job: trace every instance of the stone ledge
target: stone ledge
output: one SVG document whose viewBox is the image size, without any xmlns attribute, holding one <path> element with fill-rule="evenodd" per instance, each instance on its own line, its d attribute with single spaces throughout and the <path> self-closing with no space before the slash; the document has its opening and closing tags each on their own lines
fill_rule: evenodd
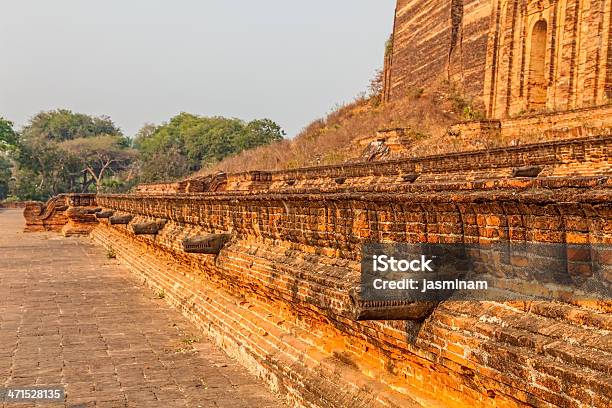
<svg viewBox="0 0 612 408">
<path fill-rule="evenodd" d="M 194 178 L 175 183 L 146 184 L 139 187 L 136 193 L 149 194 L 167 194 L 236 191 L 296 191 L 308 189 L 330 190 L 341 188 L 361 189 L 365 186 L 396 185 L 406 184 L 402 177 L 408 174 L 419 175 L 414 182 L 418 185 L 438 184 L 449 180 L 458 183 L 464 181 L 476 181 L 511 178 L 514 168 L 524 166 L 544 166 L 542 177 L 595 176 L 612 174 L 612 165 L 608 152 L 612 147 L 612 136 L 598 136 L 517 146 L 378 162 L 374 163 L 365 162 L 328 166 L 310 167 L 292 170 L 236 173 Z M 345 180 L 340 186 L 334 181 L 340 178 Z"/>
</svg>

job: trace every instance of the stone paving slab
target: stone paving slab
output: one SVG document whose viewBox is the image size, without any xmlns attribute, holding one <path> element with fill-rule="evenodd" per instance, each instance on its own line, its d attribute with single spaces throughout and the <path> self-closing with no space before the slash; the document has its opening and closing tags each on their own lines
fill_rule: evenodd
<svg viewBox="0 0 612 408">
<path fill-rule="evenodd" d="M 65 387 L 67 395 L 66 403 L 4 403 L 4 408 L 23 407 L 147 407 L 278 407 L 284 405 L 267 390 L 264 384 L 198 334 L 197 328 L 164 301 L 161 294 L 154 294 L 101 248 L 96 246 L 87 238 L 65 238 L 55 233 L 23 233 L 22 211 L 0 209 L 0 387 L 60 385 Z"/>
</svg>

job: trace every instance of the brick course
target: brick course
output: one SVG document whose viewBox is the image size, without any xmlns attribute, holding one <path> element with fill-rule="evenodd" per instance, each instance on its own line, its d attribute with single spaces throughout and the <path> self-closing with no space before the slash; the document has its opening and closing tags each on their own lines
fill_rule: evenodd
<svg viewBox="0 0 612 408">
<path fill-rule="evenodd" d="M 116 249 L 133 269 L 165 289 L 185 314 L 207 326 L 210 336 L 272 384 L 280 384 L 289 399 L 305 405 L 322 393 L 328 398 L 323 406 L 346 406 L 346 395 L 334 393 L 334 387 L 345 391 L 371 377 L 377 379 L 370 395 L 385 396 L 365 402 L 385 407 L 408 396 L 417 403 L 432 407 L 436 398 L 444 405 L 514 406 L 523 404 L 572 406 L 576 405 L 607 406 L 612 385 L 603 379 L 610 372 L 609 359 L 610 302 L 506 302 L 443 302 L 425 322 L 354 322 L 349 315 L 348 291 L 358 280 L 360 244 L 368 242 L 488 242 L 501 241 L 610 243 L 610 182 L 606 177 L 523 181 L 501 180 L 493 182 L 396 186 L 387 192 L 372 188 L 357 192 L 317 193 L 275 193 L 235 192 L 174 195 L 101 195 L 96 198 L 101 206 L 137 216 L 133 222 L 162 219 L 169 221 L 156 237 L 135 237 L 128 226 L 109 226 L 104 220 L 93 232 L 97 240 Z M 184 236 L 230 231 L 234 237 L 217 258 L 183 253 L 179 244 Z M 341 375 L 329 380 L 320 363 Z M 280 355 L 291 361 L 303 361 L 288 370 Z M 365 397 L 356 388 L 350 395 L 356 401 Z M 210 308 L 221 296 L 230 303 Z M 261 311 L 258 319 L 253 316 L 250 308 Z M 253 322 L 248 331 L 242 322 Z"/>
<path fill-rule="evenodd" d="M 372 163 L 367 162 L 266 172 L 251 172 L 225 175 L 223 185 L 214 185 L 214 190 L 205 189 L 211 185 L 190 180 L 172 184 L 166 183 L 142 185 L 137 189 L 138 193 L 155 194 L 197 193 L 207 191 L 272 191 L 287 192 L 304 190 L 323 191 L 360 189 L 363 185 L 381 188 L 392 188 L 397 185 L 414 183 L 418 185 L 431 183 L 488 180 L 510 177 L 517 166 L 543 166 L 541 177 L 577 175 L 589 176 L 609 174 L 612 167 L 609 153 L 612 146 L 612 136 L 603 135 L 494 149 L 403 159 Z M 457 126 L 458 137 L 476 137 L 484 130 L 481 122 Z M 523 128 L 517 125 L 510 125 L 502 131 L 507 138 L 515 131 L 509 128 Z M 413 181 L 412 175 L 419 176 Z M 497 126 L 494 131 L 500 131 Z"/>
</svg>

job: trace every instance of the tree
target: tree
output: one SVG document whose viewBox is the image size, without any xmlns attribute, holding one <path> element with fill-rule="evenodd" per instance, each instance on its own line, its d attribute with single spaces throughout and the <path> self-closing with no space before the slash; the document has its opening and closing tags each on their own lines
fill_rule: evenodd
<svg viewBox="0 0 612 408">
<path fill-rule="evenodd" d="M 383 92 L 384 82 L 384 69 L 378 69 L 375 73 L 374 77 L 370 81 L 368 89 L 367 96 L 371 98 L 381 98 Z"/>
<path fill-rule="evenodd" d="M 249 123 L 235 118 L 213 117 L 203 117 L 187 113 L 180 113 L 150 133 L 151 128 L 143 128 L 135 138 L 134 145 L 139 150 L 140 156 L 139 160 L 142 178 L 147 181 L 154 181 L 182 177 L 199 170 L 205 165 L 219 161 L 228 156 L 236 154 L 246 149 L 255 147 L 283 139 L 284 131 L 275 123 L 269 119 L 255 120 Z"/>
<path fill-rule="evenodd" d="M 122 132 L 113 122 L 108 116 L 93 117 L 85 114 L 77 113 L 64 109 L 60 109 L 51 111 L 40 112 L 30 120 L 29 124 L 24 127 L 23 134 L 24 138 L 35 137 L 40 137 L 50 141 L 54 141 L 59 142 L 79 138 L 96 136 L 104 134 L 118 136 L 122 136 Z"/>
<path fill-rule="evenodd" d="M 189 165 L 185 155 L 175 147 L 171 147 L 164 151 L 156 151 L 147 156 L 146 160 L 139 160 L 138 167 L 141 182 L 151 182 L 177 179 L 189 174 Z"/>
<path fill-rule="evenodd" d="M 132 146 L 137 149 L 139 149 L 144 141 L 148 139 L 154 135 L 158 127 L 156 125 L 149 123 L 145 123 L 139 130 L 134 137 L 132 142 Z"/>
<path fill-rule="evenodd" d="M 85 162 L 91 163 L 93 153 L 87 149 L 100 149 L 99 152 L 111 147 L 112 143 L 108 143 L 108 139 L 114 140 L 124 149 L 128 149 L 129 140 L 124 138 L 119 128 L 106 116 L 96 117 L 64 110 L 41 112 L 32 118 L 22 131 L 19 140 L 19 146 L 15 155 L 18 166 L 16 186 L 22 193 L 27 195 L 19 198 L 39 199 L 65 192 L 84 192 L 93 184 L 99 185 L 103 176 L 116 164 L 111 162 L 102 172 L 102 167 L 90 165 L 98 180 L 91 175 Z M 30 178 L 27 180 L 19 180 L 22 176 Z M 103 136 L 103 140 L 93 141 L 93 140 Z M 82 142 L 87 139 L 92 139 L 91 142 Z"/>
<path fill-rule="evenodd" d="M 252 148 L 282 140 L 286 134 L 279 125 L 269 119 L 258 119 L 250 122 L 246 127 L 245 137 L 239 141 L 241 150 L 251 149 Z"/>
<path fill-rule="evenodd" d="M 103 179 L 107 173 L 114 173 L 127 168 L 132 160 L 135 156 L 135 152 L 128 147 L 128 141 L 121 136 L 107 135 L 92 137 L 83 137 L 65 141 L 60 144 L 61 149 L 76 158 L 78 158 L 84 177 L 83 185 L 85 190 L 88 185 L 87 180 L 87 175 L 91 176 L 98 192 L 101 188 Z"/>
<path fill-rule="evenodd" d="M 17 133 L 13 129 L 13 123 L 1 117 L 0 118 L 0 152 L 9 150 L 13 148 L 17 145 L 18 141 L 18 137 Z"/>
<path fill-rule="evenodd" d="M 74 191 L 76 173 L 78 172 L 78 160 L 61 149 L 58 143 L 41 138 L 35 137 L 31 137 L 21 141 L 19 148 L 15 156 L 18 166 L 22 170 L 29 170 L 29 172 L 21 172 L 21 174 L 28 174 L 29 177 L 35 177 L 31 181 L 36 185 L 37 196 L 49 197 L 63 192 Z"/>
<path fill-rule="evenodd" d="M 18 145 L 18 135 L 13 128 L 13 123 L 1 117 L 0 118 L 0 200 L 4 200 L 9 194 L 9 185 L 12 175 L 12 166 L 11 157 Z"/>
<path fill-rule="evenodd" d="M 9 194 L 9 184 L 11 180 L 12 172 L 12 165 L 10 161 L 6 158 L 5 158 L 0 155 L 0 201 L 5 199 Z"/>
</svg>

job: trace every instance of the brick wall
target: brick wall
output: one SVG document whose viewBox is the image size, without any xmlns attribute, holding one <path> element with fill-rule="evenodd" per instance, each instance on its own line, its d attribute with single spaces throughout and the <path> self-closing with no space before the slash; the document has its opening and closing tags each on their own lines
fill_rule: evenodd
<svg viewBox="0 0 612 408">
<path fill-rule="evenodd" d="M 589 257 L 608 266 L 601 272 L 580 264 L 579 274 L 609 287 L 611 280 L 608 246 L 612 243 L 612 208 L 609 157 L 611 138 L 604 136 L 477 152 L 379 163 L 212 176 L 178 184 L 180 190 L 202 185 L 217 191 L 170 194 L 163 188 L 122 195 L 63 195 L 44 204 L 31 204 L 24 212 L 29 229 L 88 232 L 158 291 L 163 290 L 168 301 L 199 325 L 204 333 L 296 406 L 345 407 L 470 406 L 609 406 L 612 387 L 609 378 L 612 349 L 610 341 L 612 302 L 590 302 L 558 292 L 551 301 L 473 302 L 443 301 L 426 320 L 380 321 L 355 321 L 350 293 L 359 283 L 361 246 L 372 242 L 447 243 L 552 243 L 591 244 Z M 182 239 L 212 233 L 230 233 L 232 238 L 217 256 L 184 253 Z M 108 219 L 93 216 L 98 207 L 134 217 L 128 225 L 110 225 Z M 538 178 L 508 176 L 511 170 L 522 165 L 542 165 L 543 171 Z M 133 224 L 154 221 L 163 228 L 155 235 L 134 235 Z M 422 181 L 404 177 L 416 172 L 429 179 Z M 567 251 L 568 262 L 575 253 Z M 571 267 L 559 273 L 573 273 Z"/>
<path fill-rule="evenodd" d="M 484 101 L 488 118 L 504 118 L 531 111 L 550 112 L 605 105 L 609 103 L 612 78 L 610 67 L 612 21 L 610 15 L 612 4 L 609 0 L 593 0 L 586 2 L 571 0 L 540 1 L 536 0 L 398 0 L 395 15 L 392 53 L 385 61 L 385 75 L 384 94 L 386 100 L 394 100 L 410 94 L 411 88 L 427 88 L 440 79 L 450 79 L 461 86 L 468 94 Z"/>
<path fill-rule="evenodd" d="M 493 0 L 487 59 L 487 68 L 485 84 L 485 99 L 490 117 L 503 118 L 527 111 L 562 111 L 605 104 L 609 103 L 610 75 L 610 33 L 611 27 L 610 12 L 612 4 L 609 0 L 593 0 L 586 2 L 571 0 L 543 1 L 533 0 L 524 1 L 514 0 L 507 1 Z M 539 27 L 542 38 L 537 40 Z"/>
<path fill-rule="evenodd" d="M 133 236 L 130 226 L 110 226 L 104 221 L 94 230 L 93 237 L 113 250 L 155 288 L 164 288 L 167 298 L 200 325 L 210 337 L 297 405 L 332 406 L 429 406 L 442 405 L 515 406 L 520 405 L 609 406 L 612 387 L 609 378 L 612 349 L 609 344 L 611 304 L 607 302 L 443 302 L 425 322 L 356 322 L 350 317 L 348 290 L 358 281 L 360 245 L 367 242 L 527 242 L 612 243 L 612 210 L 608 177 L 581 177 L 410 185 L 398 184 L 385 190 L 370 185 L 357 192 L 315 193 L 307 191 L 288 193 L 227 192 L 175 195 L 99 195 L 98 205 L 137 216 L 132 223 L 148 220 L 168 219 L 165 228 L 154 237 Z M 233 238 L 217 257 L 182 253 L 180 240 L 189 235 L 231 231 Z"/>
<path fill-rule="evenodd" d="M 571 132 L 588 137 L 509 147 L 377 162 L 367 162 L 266 172 L 259 171 L 189 179 L 176 183 L 145 184 L 137 187 L 136 193 L 158 194 L 195 193 L 209 191 L 296 191 L 310 188 L 320 190 L 354 189 L 364 185 L 388 186 L 405 183 L 421 184 L 444 181 L 480 180 L 511 177 L 514 168 L 522 166 L 543 166 L 542 176 L 585 175 L 608 175 L 612 167 L 609 151 L 612 146 L 611 135 L 592 136 L 603 130 L 610 129 L 609 117 L 611 112 L 599 109 L 585 110 L 545 116 L 540 115 L 513 120 L 468 122 L 456 125 L 450 130 L 461 138 L 482 139 L 485 133 L 495 133 L 507 140 L 519 137 L 526 132 Z M 418 176 L 415 180 L 410 176 Z"/>
<path fill-rule="evenodd" d="M 25 208 L 28 203 L 29 202 L 23 201 L 19 201 L 17 202 L 0 202 L 0 208 L 13 209 L 20 209 Z"/>
<path fill-rule="evenodd" d="M 595 129 L 600 131 L 607 126 L 609 112 L 582 110 L 552 116 L 542 119 L 541 115 L 513 120 L 473 122 L 456 125 L 451 129 L 461 138 L 481 138 L 485 132 L 493 132 L 508 140 L 530 131 L 554 132 L 573 131 L 579 134 L 583 132 L 591 137 L 484 150 L 387 161 L 373 163 L 367 162 L 266 172 L 259 171 L 224 175 L 222 184 L 192 179 L 176 183 L 145 184 L 137 188 L 137 193 L 160 194 L 194 193 L 208 191 L 295 191 L 307 189 L 326 190 L 357 189 L 366 185 L 382 187 L 408 183 L 423 184 L 442 181 L 451 182 L 470 180 L 480 180 L 511 177 L 513 169 L 522 166 L 542 166 L 541 177 L 572 175 L 583 175 L 588 176 L 609 174 L 612 168 L 609 151 L 612 147 L 612 136 L 591 136 Z M 581 122 L 580 128 L 571 127 Z M 591 118 L 590 122 L 583 121 L 587 117 Z M 213 180 L 220 177 L 205 177 Z M 589 128 L 588 122 L 595 127 Z"/>
<path fill-rule="evenodd" d="M 475 0 L 399 0 L 397 4 L 393 40 L 393 52 L 387 65 L 389 72 L 385 88 L 388 99 L 393 100 L 409 95 L 411 88 L 425 88 L 437 79 L 449 77 L 464 87 L 467 92 L 475 96 L 482 96 L 483 91 L 491 1 Z"/>
<path fill-rule="evenodd" d="M 167 193 L 177 193 L 179 190 L 179 183 L 173 182 L 168 182 L 166 183 L 151 183 L 139 184 L 136 188 L 136 192 L 141 193 L 149 193 L 153 194 L 158 193 L 158 194 Z"/>
<path fill-rule="evenodd" d="M 357 189 L 367 185 L 380 188 L 401 184 L 427 184 L 433 182 L 453 182 L 469 180 L 486 180 L 510 177 L 515 168 L 523 166 L 543 166 L 541 176 L 587 175 L 602 175 L 609 174 L 612 168 L 609 151 L 612 147 L 612 137 L 607 136 L 594 137 L 570 140 L 562 140 L 545 143 L 450 154 L 430 156 L 373 163 L 363 163 L 316 167 L 282 171 L 265 172 L 266 176 L 262 178 L 262 172 L 241 173 L 227 175 L 227 191 L 296 191 L 309 188 L 322 190 Z M 504 132 L 510 133 L 519 126 L 509 125 Z M 483 130 L 480 124 L 473 132 L 480 136 Z M 418 175 L 417 180 L 410 179 L 410 175 Z M 466 137 L 477 137 L 471 133 Z"/>
<path fill-rule="evenodd" d="M 595 107 L 579 109 L 564 112 L 552 113 L 545 113 L 507 119 L 501 121 L 501 137 L 507 140 L 523 136 L 528 136 L 532 135 L 534 139 L 543 136 L 549 139 L 574 137 L 575 138 L 592 136 L 597 135 L 610 135 L 612 132 L 612 104 L 600 107 Z"/>
</svg>

